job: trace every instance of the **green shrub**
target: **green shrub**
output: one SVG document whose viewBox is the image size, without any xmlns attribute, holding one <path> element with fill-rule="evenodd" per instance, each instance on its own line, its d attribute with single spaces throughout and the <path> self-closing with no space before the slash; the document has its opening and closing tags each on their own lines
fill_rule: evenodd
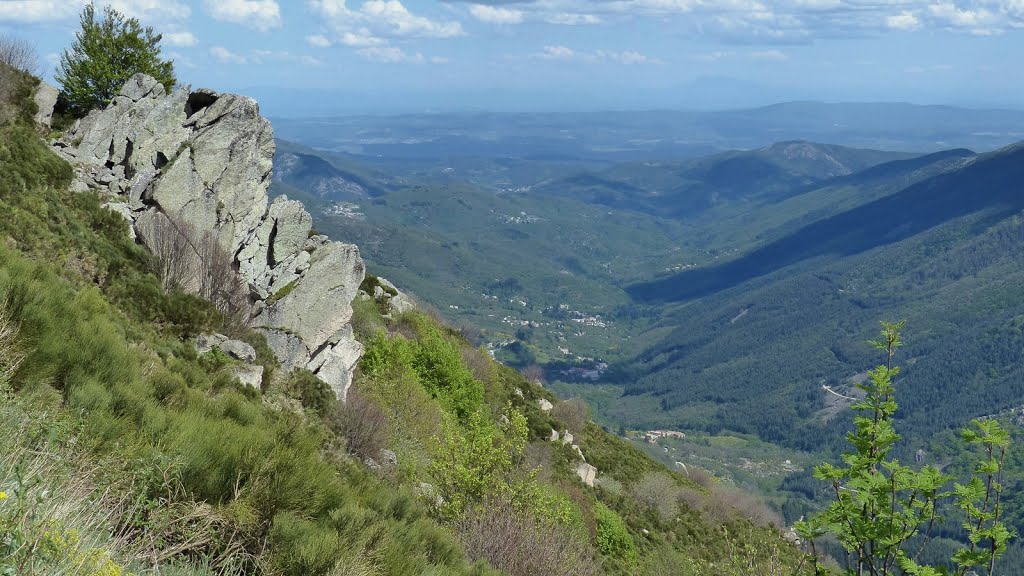
<svg viewBox="0 0 1024 576">
<path fill-rule="evenodd" d="M 637 548 L 622 518 L 612 510 L 602 504 L 597 504 L 593 510 L 596 527 L 596 544 L 599 551 L 606 556 L 632 566 L 636 564 L 638 556 Z"/>
<path fill-rule="evenodd" d="M 326 415 L 338 403 L 334 392 L 329 386 L 310 371 L 303 369 L 295 369 L 289 375 L 285 385 L 285 391 L 288 396 L 300 401 L 302 406 L 320 415 Z"/>
<path fill-rule="evenodd" d="M 38 108 L 33 96 L 39 80 L 24 70 L 17 69 L 11 66 L 9 62 L 0 62 L 0 126 L 13 122 L 17 122 L 32 127 L 34 115 L 38 112 Z M 0 42 L 5 43 L 2 48 L 9 48 L 11 40 L 7 38 L 0 38 Z"/>
<path fill-rule="evenodd" d="M 67 186 L 70 182 L 72 175 L 71 167 L 51 151 L 35 133 L 33 128 L 25 123 L 17 123 L 0 128 L 0 174 L 4 174 L 0 181 L 0 198 L 46 187 L 59 188 Z"/>
<path fill-rule="evenodd" d="M 340 543 L 337 531 L 331 527 L 301 518 L 291 513 L 281 513 L 274 517 L 269 538 L 278 545 L 280 551 L 275 558 L 275 564 L 286 574 L 298 576 L 308 574 L 324 574 L 334 566 Z"/>
<path fill-rule="evenodd" d="M 386 327 L 382 314 L 377 305 L 372 299 L 363 299 L 357 297 L 352 303 L 353 312 L 352 321 L 353 331 L 357 339 L 361 341 L 366 341 L 371 338 L 378 332 L 384 331 Z"/>
</svg>

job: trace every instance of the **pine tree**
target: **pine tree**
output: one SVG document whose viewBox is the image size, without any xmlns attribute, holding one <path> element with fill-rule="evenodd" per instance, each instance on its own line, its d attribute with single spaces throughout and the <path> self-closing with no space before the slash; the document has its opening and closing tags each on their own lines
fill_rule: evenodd
<svg viewBox="0 0 1024 576">
<path fill-rule="evenodd" d="M 152 27 L 143 27 L 136 18 L 129 18 L 109 6 L 104 9 L 102 20 L 97 20 L 94 6 L 91 2 L 83 8 L 80 18 L 81 27 L 72 46 L 64 51 L 55 77 L 62 87 L 62 96 L 72 114 L 83 115 L 93 109 L 107 105 L 132 75 L 142 73 L 153 77 L 169 91 L 176 82 L 172 61 L 161 59 L 159 46 L 162 36 L 154 33 Z"/>
</svg>

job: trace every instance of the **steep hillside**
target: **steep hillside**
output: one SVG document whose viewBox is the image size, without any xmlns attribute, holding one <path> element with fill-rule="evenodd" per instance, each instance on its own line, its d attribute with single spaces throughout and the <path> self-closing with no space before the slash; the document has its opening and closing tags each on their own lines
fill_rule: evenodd
<svg viewBox="0 0 1024 576">
<path fill-rule="evenodd" d="M 24 117 L 0 127 L 0 433 L 8 442 L 0 458 L 0 571 L 16 574 L 580 574 L 724 573 L 737 576 L 764 567 L 795 575 L 802 553 L 782 540 L 771 515 L 750 499 L 739 509 L 735 494 L 713 482 L 696 483 L 661 466 L 589 422 L 583 405 L 562 402 L 422 313 L 410 311 L 393 286 L 371 275 L 352 289 L 311 290 L 324 274 L 336 282 L 364 272 L 357 252 L 310 233 L 308 214 L 287 201 L 259 202 L 268 132 L 252 100 L 203 90 L 163 95 L 148 79 L 135 77 L 107 110 L 92 113 L 53 152 Z M 246 282 L 244 296 L 231 281 L 206 291 L 206 268 L 193 266 L 188 255 L 201 249 L 209 262 L 229 258 L 219 277 Z M 210 226 L 164 251 L 152 221 L 169 219 L 178 231 Z M 329 353 L 365 349 L 346 381 Z M 127 119 L 145 126 L 161 122 L 166 130 L 137 131 Z M 215 221 L 196 205 L 213 197 Z M 209 169 L 222 161 L 243 173 Z M 115 113 L 124 123 L 106 122 Z"/>
<path fill-rule="evenodd" d="M 867 339 L 870 327 L 878 318 L 904 318 L 918 331 L 907 343 L 912 363 L 906 366 L 900 396 L 906 434 L 919 439 L 964 420 L 1019 405 L 1024 397 L 1017 368 L 1021 343 L 1016 325 L 1022 312 L 1019 286 L 1023 202 L 1017 188 L 1024 168 L 1023 148 L 1013 147 L 977 157 L 961 167 L 847 211 L 816 221 L 719 265 L 703 267 L 630 288 L 635 298 L 677 301 L 660 323 L 667 332 L 636 361 L 636 378 L 623 380 L 628 394 L 656 394 L 665 412 L 648 420 L 684 427 L 751 432 L 771 441 L 814 450 L 832 428 L 826 415 L 835 398 L 822 385 L 842 393 L 870 363 L 861 342 Z"/>
<path fill-rule="evenodd" d="M 317 198 L 329 201 L 358 201 L 383 194 L 386 190 L 386 184 L 380 182 L 382 175 L 365 173 L 360 167 L 349 165 L 338 165 L 337 158 L 332 162 L 300 146 L 278 140 L 275 158 L 275 170 L 273 176 L 276 181 L 287 183 L 298 190 Z"/>
<path fill-rule="evenodd" d="M 841 257 L 859 254 L 876 247 L 895 243 L 962 217 L 989 210 L 991 219 L 999 220 L 1020 210 L 1024 204 L 1024 199 L 1017 192 L 1016 181 L 1024 172 L 1024 146 L 1015 146 L 981 156 L 961 168 L 918 183 L 899 192 L 864 204 L 854 209 L 814 222 L 727 263 L 682 273 L 660 281 L 633 287 L 630 292 L 638 299 L 684 300 L 718 291 L 796 263 L 821 256 L 833 255 Z"/>
</svg>

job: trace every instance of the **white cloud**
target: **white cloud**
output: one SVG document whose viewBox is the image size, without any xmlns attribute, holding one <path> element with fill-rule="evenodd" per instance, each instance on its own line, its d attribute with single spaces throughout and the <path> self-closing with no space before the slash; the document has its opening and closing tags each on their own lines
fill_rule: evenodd
<svg viewBox="0 0 1024 576">
<path fill-rule="evenodd" d="M 235 63 L 245 63 L 261 65 L 267 62 L 278 62 L 297 63 L 307 66 L 312 66 L 314 67 L 323 65 L 323 61 L 313 56 L 307 55 L 298 55 L 286 50 L 282 50 L 252 49 L 247 56 L 240 56 L 232 54 L 228 58 L 235 58 Z"/>
<path fill-rule="evenodd" d="M 344 0 L 310 0 L 309 5 L 314 13 L 325 19 L 327 24 L 332 27 L 340 38 L 347 32 L 355 32 L 361 29 L 368 30 L 369 34 L 361 35 L 385 38 L 448 38 L 465 35 L 461 23 L 454 21 L 444 21 L 434 20 L 411 12 L 398 0 L 366 0 L 358 9 L 350 10 Z"/>
<path fill-rule="evenodd" d="M 165 32 L 162 36 L 162 41 L 169 46 L 188 47 L 198 45 L 198 39 L 191 31 L 177 31 L 175 32 Z"/>
<path fill-rule="evenodd" d="M 97 7 L 107 4 L 126 15 L 137 18 L 144 23 L 160 23 L 185 20 L 191 16 L 191 9 L 189 5 L 179 0 L 110 0 L 104 1 L 96 2 Z M 79 2 L 69 2 L 75 5 Z"/>
<path fill-rule="evenodd" d="M 231 64 L 244 64 L 248 62 L 247 58 L 233 52 L 222 46 L 217 45 L 210 48 L 209 51 L 210 56 L 219 62 Z"/>
<path fill-rule="evenodd" d="M 472 4 L 469 8 L 469 12 L 473 17 L 482 22 L 494 24 L 503 24 L 505 25 L 522 23 L 524 19 L 524 14 L 521 10 L 478 4 Z"/>
<path fill-rule="evenodd" d="M 411 12 L 398 0 L 366 0 L 356 9 L 349 9 L 344 0 L 309 0 L 308 5 L 314 14 L 320 17 L 332 32 L 332 38 L 318 37 L 317 42 L 325 41 L 355 48 L 358 55 L 367 60 L 380 63 L 444 63 L 449 60 L 439 57 L 426 57 L 420 52 L 407 52 L 391 42 L 420 38 L 444 39 L 465 35 L 460 22 L 437 20 Z"/>
<path fill-rule="evenodd" d="M 360 13 L 370 20 L 379 23 L 390 29 L 398 36 L 418 36 L 423 37 L 446 38 L 463 35 L 463 31 L 460 22 L 436 22 L 424 17 L 415 15 L 408 11 L 399 0 L 366 0 L 360 9 Z"/>
<path fill-rule="evenodd" d="M 344 32 L 339 39 L 342 44 L 353 47 L 362 47 L 381 46 L 387 44 L 387 41 L 371 34 L 366 28 L 351 32 Z"/>
<path fill-rule="evenodd" d="M 952 65 L 944 64 L 938 64 L 936 65 L 924 65 L 912 66 L 905 69 L 905 72 L 912 74 L 923 74 L 948 71 L 953 69 Z"/>
<path fill-rule="evenodd" d="M 31 23 L 59 20 L 70 18 L 77 14 L 85 3 L 84 1 L 78 2 L 31 0 L 12 0 L 10 1 L 0 2 L 0 21 Z"/>
<path fill-rule="evenodd" d="M 695 60 L 707 62 L 713 62 L 727 58 L 735 57 L 736 53 L 735 51 L 713 51 L 711 52 L 701 53 L 692 55 L 691 58 Z"/>
<path fill-rule="evenodd" d="M 576 58 L 577 54 L 571 49 L 567 47 L 558 45 L 552 46 L 549 45 L 544 47 L 541 52 L 536 54 L 537 58 L 548 60 L 571 60 Z"/>
<path fill-rule="evenodd" d="M 995 34 L 1014 29 L 1024 29 L 1024 0 L 523 0 L 487 2 L 488 10 L 506 10 L 521 13 L 522 21 L 569 25 L 609 23 L 621 25 L 640 18 L 657 19 L 671 25 L 684 35 L 709 37 L 732 44 L 804 44 L 830 38 L 873 37 L 883 33 L 901 30 L 936 29 L 957 33 Z M 469 0 L 479 5 L 484 0 Z"/>
<path fill-rule="evenodd" d="M 774 61 L 784 61 L 788 60 L 788 56 L 780 50 L 774 49 L 769 50 L 755 51 L 750 52 L 750 57 L 757 60 Z"/>
<path fill-rule="evenodd" d="M 1010 24 L 1006 17 L 1013 8 L 1012 6 L 1003 6 L 999 2 L 1002 14 L 998 14 L 981 5 L 975 8 L 961 8 L 952 2 L 940 2 L 929 6 L 928 10 L 930 15 L 939 26 L 966 31 L 972 34 L 987 35 L 999 33 L 1005 26 Z"/>
<path fill-rule="evenodd" d="M 546 22 L 553 24 L 574 26 L 579 25 L 590 25 L 599 24 L 603 21 L 599 16 L 587 13 L 577 13 L 560 12 L 556 13 L 543 14 L 542 19 Z"/>
<path fill-rule="evenodd" d="M 331 42 L 326 36 L 322 35 L 310 35 L 305 38 L 307 43 L 315 47 L 322 48 L 326 48 L 331 46 Z"/>
<path fill-rule="evenodd" d="M 215 19 L 230 22 L 261 31 L 266 31 L 272 28 L 280 26 L 282 22 L 279 6 L 277 0 L 204 0 L 204 4 L 208 13 Z"/>
<path fill-rule="evenodd" d="M 920 26 L 920 21 L 911 11 L 904 11 L 899 14 L 888 16 L 886 20 L 886 25 L 890 28 L 900 30 L 917 30 Z"/>
<path fill-rule="evenodd" d="M 599 50 L 593 53 L 594 58 L 600 62 L 612 62 L 626 65 L 649 64 L 663 63 L 659 60 L 634 51 L 629 51 L 617 52 L 611 51 Z"/>
<path fill-rule="evenodd" d="M 590 63 L 614 63 L 627 65 L 646 64 L 662 64 L 661 60 L 647 56 L 635 51 L 624 51 L 620 52 L 607 50 L 583 51 L 576 51 L 568 47 L 560 45 L 547 45 L 539 52 L 530 55 L 532 59 L 563 61 L 578 61 Z"/>
<path fill-rule="evenodd" d="M 187 57 L 177 52 L 172 51 L 167 53 L 167 55 L 174 63 L 176 67 L 182 67 L 190 69 L 194 69 L 198 67 Z"/>
<path fill-rule="evenodd" d="M 446 59 L 436 57 L 426 58 L 423 54 L 418 52 L 413 54 L 407 53 L 400 48 L 393 46 L 374 46 L 357 50 L 358 55 L 370 61 L 381 63 L 407 63 L 420 64 L 429 62 L 437 64 L 447 62 Z"/>
<path fill-rule="evenodd" d="M 0 21 L 27 23 L 39 23 L 74 19 L 89 0 L 0 0 Z M 97 3 L 97 12 L 101 11 L 103 6 L 108 5 L 128 16 L 137 18 L 146 23 L 162 23 L 185 20 L 191 16 L 190 6 L 180 0 L 102 0 Z"/>
</svg>

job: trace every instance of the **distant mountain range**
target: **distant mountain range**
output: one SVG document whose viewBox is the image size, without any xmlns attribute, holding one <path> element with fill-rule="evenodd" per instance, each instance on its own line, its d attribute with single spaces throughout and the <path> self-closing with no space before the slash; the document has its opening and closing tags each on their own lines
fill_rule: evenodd
<svg viewBox="0 0 1024 576">
<path fill-rule="evenodd" d="M 699 157 L 729 150 L 755 150 L 782 140 L 808 140 L 858 148 L 921 153 L 957 148 L 988 152 L 1024 138 L 1024 111 L 974 109 L 892 103 L 860 104 L 833 104 L 813 102 L 792 102 L 757 108 L 720 111 L 675 111 L 563 113 L 497 113 L 481 112 L 303 118 L 276 118 L 274 124 L 277 137 L 323 150 L 397 161 L 462 158 L 503 158 L 581 160 L 601 162 L 660 161 Z"/>
<path fill-rule="evenodd" d="M 691 216 L 721 204 L 740 202 L 770 202 L 779 200 L 817 182 L 848 175 L 882 163 L 917 156 L 909 153 L 884 152 L 818 144 L 804 141 L 786 141 L 751 151 L 732 151 L 692 160 L 669 162 L 650 162 L 621 164 L 599 172 L 588 172 L 547 183 L 537 188 L 539 193 L 573 197 L 582 201 L 676 217 Z"/>
</svg>

